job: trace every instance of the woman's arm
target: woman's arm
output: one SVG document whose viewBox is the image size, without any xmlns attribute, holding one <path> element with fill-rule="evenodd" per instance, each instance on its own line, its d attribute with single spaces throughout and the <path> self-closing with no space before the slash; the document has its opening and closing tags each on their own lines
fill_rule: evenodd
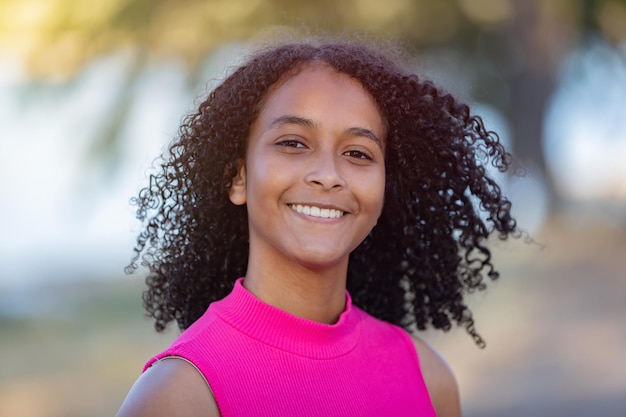
<svg viewBox="0 0 626 417">
<path fill-rule="evenodd" d="M 452 370 L 444 359 L 430 346 L 425 342 L 417 337 L 413 336 L 413 341 L 417 350 L 423 376 L 433 404 L 438 417 L 461 417 L 460 399 L 458 386 Z"/>
<path fill-rule="evenodd" d="M 118 412 L 116 417 L 163 417 L 167 416 L 190 417 L 219 417 L 219 412 L 212 394 L 203 377 L 194 366 L 182 359 L 170 358 L 155 362 L 150 368 L 143 373 L 133 386 Z"/>
</svg>

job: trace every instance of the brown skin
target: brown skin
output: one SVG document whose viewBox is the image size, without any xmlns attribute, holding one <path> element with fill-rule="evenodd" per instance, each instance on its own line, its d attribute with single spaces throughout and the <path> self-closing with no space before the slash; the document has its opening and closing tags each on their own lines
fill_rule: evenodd
<svg viewBox="0 0 626 417">
<path fill-rule="evenodd" d="M 413 341 L 417 351 L 423 376 L 434 407 L 438 417 L 461 417 L 461 411 L 459 390 L 457 382 L 452 370 L 448 364 L 436 350 L 420 338 L 413 336 Z"/>
<path fill-rule="evenodd" d="M 332 324 L 345 308 L 345 291 L 349 254 L 361 243 L 376 224 L 382 210 L 385 189 L 384 136 L 383 120 L 373 99 L 358 82 L 322 64 L 310 65 L 269 93 L 266 103 L 250 128 L 245 165 L 234 180 L 230 192 L 230 200 L 236 205 L 247 204 L 250 248 L 245 287 L 261 300 L 299 317 Z M 297 206 L 324 209 L 342 214 L 324 218 L 293 210 Z"/>
<path fill-rule="evenodd" d="M 133 386 L 118 412 L 116 417 L 158 417 L 162 416 L 197 417 L 202 416 L 211 417 L 220 415 L 213 396 L 202 375 L 189 363 L 181 359 L 168 359 L 157 362 L 144 373 L 140 377 Z"/>
<path fill-rule="evenodd" d="M 267 102 L 251 127 L 245 164 L 241 164 L 238 176 L 231 181 L 230 198 L 234 205 L 247 204 L 250 235 L 250 252 L 245 287 L 259 299 L 295 316 L 326 323 L 334 323 L 345 308 L 346 279 L 349 255 L 363 240 L 375 225 L 382 210 L 385 178 L 383 120 L 374 101 L 358 82 L 323 65 L 309 65 L 269 94 Z M 201 374 L 190 363 L 180 360 L 160 360 L 139 378 L 118 413 L 118 417 L 143 416 L 220 416 L 211 391 Z M 458 388 L 450 368 L 434 350 L 420 339 L 414 338 L 426 384 L 439 417 L 460 417 Z M 297 205 L 338 211 L 342 214 L 324 218 L 294 210 Z"/>
</svg>

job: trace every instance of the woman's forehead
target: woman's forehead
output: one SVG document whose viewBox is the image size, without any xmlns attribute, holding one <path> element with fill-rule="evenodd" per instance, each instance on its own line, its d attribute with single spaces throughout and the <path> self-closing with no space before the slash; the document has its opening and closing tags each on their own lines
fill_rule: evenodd
<svg viewBox="0 0 626 417">
<path fill-rule="evenodd" d="M 275 83 L 271 86 L 259 105 L 255 122 L 261 115 L 271 111 L 278 111 L 287 112 L 295 106 L 307 107 L 306 103 L 316 99 L 329 99 L 327 104 L 330 108 L 338 103 L 343 103 L 346 107 L 361 106 L 370 118 L 376 115 L 377 123 L 383 125 L 378 134 L 380 138 L 385 138 L 387 130 L 387 120 L 380 108 L 379 104 L 374 97 L 361 81 L 348 74 L 340 71 L 326 62 L 317 60 L 302 63 L 287 72 Z M 320 94 L 320 87 L 325 85 L 327 94 Z M 338 111 L 345 110 L 340 106 Z M 282 103 L 277 103 L 278 99 Z"/>
<path fill-rule="evenodd" d="M 271 124 L 273 120 L 282 119 L 292 116 L 310 120 L 314 124 L 327 122 L 334 123 L 338 126 L 343 124 L 366 127 L 376 132 L 377 137 L 382 138 L 384 134 L 383 119 L 376 102 L 359 81 L 326 65 L 317 64 L 301 68 L 299 72 L 269 92 L 267 97 L 258 114 L 257 121 L 262 124 Z"/>
</svg>

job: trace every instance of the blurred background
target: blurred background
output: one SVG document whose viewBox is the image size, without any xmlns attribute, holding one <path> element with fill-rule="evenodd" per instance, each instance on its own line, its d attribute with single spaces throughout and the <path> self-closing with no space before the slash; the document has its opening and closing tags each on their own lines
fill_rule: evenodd
<svg viewBox="0 0 626 417">
<path fill-rule="evenodd" d="M 153 160 L 175 135 L 181 119 L 238 62 L 254 42 L 286 32 L 360 33 L 372 38 L 393 38 L 410 53 L 415 70 L 472 104 L 489 129 L 496 130 L 512 152 L 522 176 L 499 176 L 522 227 L 535 241 L 493 242 L 495 260 L 502 277 L 485 292 L 471 296 L 477 327 L 489 346 L 480 351 L 461 328 L 444 334 L 429 331 L 423 335 L 443 352 L 458 376 L 465 416 L 626 416 L 626 98 L 626 0 L 316 0 L 0 0 L 0 416 L 113 416 L 147 359 L 165 347 L 179 332 L 174 328 L 157 335 L 141 310 L 142 272 L 129 277 L 122 273 L 140 229 L 128 200 L 144 185 Z"/>
</svg>

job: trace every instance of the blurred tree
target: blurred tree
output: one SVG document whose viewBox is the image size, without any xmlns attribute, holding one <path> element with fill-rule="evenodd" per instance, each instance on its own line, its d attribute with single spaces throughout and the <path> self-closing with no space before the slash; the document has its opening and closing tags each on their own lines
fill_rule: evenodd
<svg viewBox="0 0 626 417">
<path fill-rule="evenodd" d="M 125 88 L 120 89 L 119 104 L 109 118 L 108 126 L 94 142 L 94 153 L 97 157 L 110 156 L 118 147 L 117 141 L 132 99 L 131 88 L 146 67 L 161 60 L 175 59 L 187 65 L 189 90 L 196 91 L 205 81 L 200 78 L 203 63 L 211 52 L 221 43 L 254 38 L 262 29 L 281 26 L 297 32 L 302 24 L 316 32 L 344 33 L 352 31 L 394 38 L 416 53 L 444 47 L 458 55 L 464 64 L 462 75 L 472 87 L 470 93 L 474 99 L 495 105 L 506 114 L 512 129 L 514 151 L 524 164 L 537 171 L 547 182 L 550 194 L 554 195 L 544 162 L 541 140 L 545 104 L 552 93 L 561 59 L 589 33 L 598 33 L 616 44 L 626 39 L 626 0 L 385 0 L 319 0 L 315 2 L 303 0 L 93 0 L 1 0 L 0 5 L 0 51 L 19 56 L 30 77 L 65 84 L 88 63 L 101 56 L 121 50 L 132 50 Z"/>
<path fill-rule="evenodd" d="M 547 167 L 543 151 L 542 139 L 546 107 L 556 85 L 558 71 L 562 61 L 574 47 L 581 35 L 580 18 L 582 4 L 574 2 L 559 6 L 557 2 L 531 2 L 523 0 L 515 0 L 513 4 L 515 19 L 511 19 L 502 32 L 503 38 L 509 46 L 510 51 L 505 58 L 505 63 L 511 70 L 505 73 L 510 90 L 511 100 L 509 105 L 504 108 L 511 127 L 514 151 L 516 155 L 528 169 L 544 183 L 549 193 L 549 203 L 555 204 L 558 197 Z"/>
</svg>

